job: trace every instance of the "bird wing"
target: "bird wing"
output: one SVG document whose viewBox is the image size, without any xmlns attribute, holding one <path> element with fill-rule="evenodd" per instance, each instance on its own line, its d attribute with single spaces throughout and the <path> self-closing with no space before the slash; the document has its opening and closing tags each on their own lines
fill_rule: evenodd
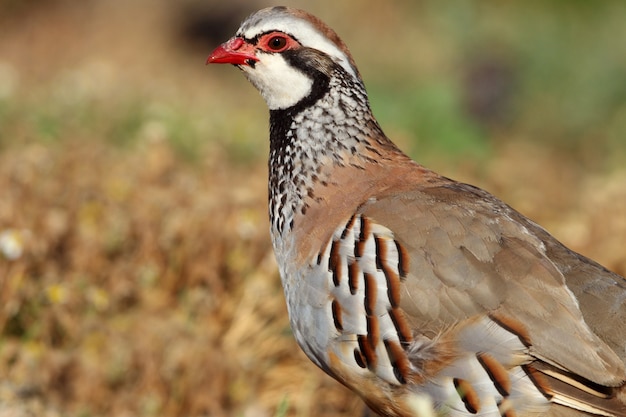
<svg viewBox="0 0 626 417">
<path fill-rule="evenodd" d="M 626 379 L 624 362 L 613 349 L 623 354 L 626 336 L 624 325 L 626 291 L 624 280 L 565 248 L 545 231 L 488 193 L 475 187 L 451 181 L 443 181 L 406 192 L 389 191 L 370 199 L 360 209 L 361 215 L 389 229 L 408 255 L 408 275 L 403 282 L 401 306 L 416 331 L 435 336 L 459 322 L 479 314 L 486 314 L 499 324 L 515 334 L 528 346 L 530 354 L 553 367 L 605 386 L 620 386 Z M 607 314 L 621 321 L 615 324 L 618 332 L 606 342 L 594 333 L 587 320 L 606 337 L 612 326 L 602 321 Z M 602 300 L 609 300 L 609 305 L 603 305 Z"/>
<path fill-rule="evenodd" d="M 626 279 L 612 272 L 595 262 L 567 248 L 551 236 L 543 229 L 523 217 L 522 221 L 531 222 L 528 226 L 545 244 L 547 256 L 552 260 L 564 276 L 567 285 L 574 294 L 578 300 L 580 309 L 586 322 L 592 330 L 622 358 L 626 358 Z"/>
</svg>

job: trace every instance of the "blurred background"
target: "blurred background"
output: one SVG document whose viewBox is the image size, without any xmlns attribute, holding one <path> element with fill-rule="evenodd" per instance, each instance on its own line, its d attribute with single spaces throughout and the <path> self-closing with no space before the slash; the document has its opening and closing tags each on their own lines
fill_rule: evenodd
<svg viewBox="0 0 626 417">
<path fill-rule="evenodd" d="M 275 2 L 246 1 L 86 0 L 0 0 L 0 417 L 11 416 L 360 416 L 361 401 L 313 366 L 298 349 L 291 334 L 269 238 L 266 209 L 267 108 L 256 92 L 233 67 L 203 65 L 213 48 L 230 37 L 247 14 Z M 478 2 L 321 0 L 314 3 L 293 0 L 283 3 L 308 9 L 333 27 L 350 47 L 368 87 L 374 111 L 387 134 L 415 159 L 447 176 L 486 188 L 547 228 L 568 246 L 625 275 L 626 265 L 626 1 Z"/>
</svg>

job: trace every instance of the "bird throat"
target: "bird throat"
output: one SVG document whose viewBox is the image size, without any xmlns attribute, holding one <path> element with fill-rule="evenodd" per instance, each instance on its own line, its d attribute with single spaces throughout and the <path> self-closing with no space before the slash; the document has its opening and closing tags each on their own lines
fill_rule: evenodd
<svg viewBox="0 0 626 417">
<path fill-rule="evenodd" d="M 365 89 L 361 82 L 340 69 L 330 77 L 324 91 L 313 90 L 311 95 L 316 95 L 315 99 L 309 97 L 289 109 L 270 110 L 269 201 L 269 213 L 271 225 L 272 238 L 276 247 L 277 239 L 283 239 L 294 227 L 294 220 L 298 214 L 305 214 L 310 204 L 317 203 L 316 191 L 321 187 L 333 186 L 331 172 L 338 167 L 349 165 L 362 168 L 368 160 L 368 149 L 372 137 L 384 136 L 371 113 Z"/>
</svg>

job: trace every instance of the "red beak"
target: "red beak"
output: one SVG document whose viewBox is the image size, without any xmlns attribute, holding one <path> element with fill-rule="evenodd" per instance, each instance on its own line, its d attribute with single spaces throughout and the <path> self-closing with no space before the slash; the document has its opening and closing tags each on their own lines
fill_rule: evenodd
<svg viewBox="0 0 626 417">
<path fill-rule="evenodd" d="M 254 46 L 247 43 L 240 37 L 234 37 L 216 48 L 206 60 L 206 64 L 215 63 L 225 63 L 237 65 L 248 65 L 259 60 L 254 54 Z"/>
</svg>

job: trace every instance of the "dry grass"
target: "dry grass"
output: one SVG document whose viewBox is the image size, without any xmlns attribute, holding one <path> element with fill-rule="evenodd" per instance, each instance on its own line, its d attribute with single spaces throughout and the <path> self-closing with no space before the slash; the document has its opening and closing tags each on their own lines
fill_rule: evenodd
<svg viewBox="0 0 626 417">
<path fill-rule="evenodd" d="M 13 261 L 2 261 L 2 291 L 0 325 L 4 335 L 0 350 L 0 370 L 25 398 L 43 401 L 50 410 L 101 415 L 224 415 L 251 410 L 249 415 L 266 415 L 286 397 L 292 410 L 344 408 L 346 393 L 327 380 L 302 357 L 291 336 L 267 233 L 264 169 L 249 169 L 233 174 L 208 162 L 192 168 L 180 162 L 166 144 L 151 143 L 140 152 L 128 153 L 94 144 L 71 143 L 57 149 L 34 145 L 5 152 L 0 159 L 0 187 L 4 190 L 0 218 L 1 229 L 11 227 L 23 245 L 24 254 Z M 325 405 L 306 404 L 314 393 L 327 399 Z"/>
<path fill-rule="evenodd" d="M 6 26 L 0 45 L 0 122 L 0 253 L 0 393 L 0 416 L 234 416 L 257 417 L 278 415 L 299 416 L 355 416 L 362 411 L 360 400 L 313 366 L 298 349 L 291 334 L 267 230 L 265 160 L 266 147 L 263 104 L 234 70 L 206 68 L 173 46 L 163 33 L 156 31 L 168 8 L 147 10 L 143 0 L 135 0 L 128 9 L 118 9 L 106 2 L 95 2 L 89 7 L 75 8 L 60 0 L 40 13 L 19 11 L 21 20 Z M 567 244 L 622 274 L 626 273 L 626 170 L 597 169 L 542 143 L 504 140 L 508 135 L 498 130 L 489 157 L 476 163 L 436 162 L 442 172 L 487 188 L 552 231 Z M 92 26 L 99 29 L 76 40 L 77 33 Z M 65 43 L 72 46 L 61 51 L 54 46 Z M 144 16 L 138 24 L 128 16 Z"/>
</svg>

